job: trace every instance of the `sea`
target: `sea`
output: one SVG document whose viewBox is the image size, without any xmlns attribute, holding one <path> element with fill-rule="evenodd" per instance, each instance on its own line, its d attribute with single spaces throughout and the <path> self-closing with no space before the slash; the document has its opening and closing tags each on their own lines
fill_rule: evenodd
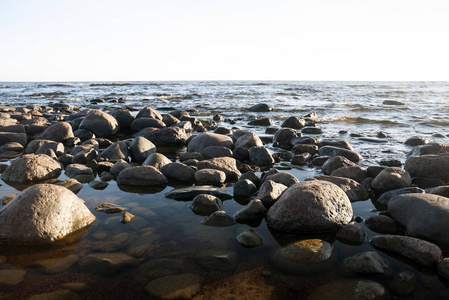
<svg viewBox="0 0 449 300">
<path fill-rule="evenodd" d="M 34 295 L 50 293 L 74 293 L 82 299 L 152 299 L 146 288 L 150 282 L 159 278 L 187 273 L 199 275 L 205 281 L 194 299 L 305 299 L 318 288 L 326 289 L 326 283 L 374 281 L 385 291 L 384 299 L 449 299 L 449 283 L 437 273 L 436 269 L 422 267 L 404 258 L 374 249 L 368 241 L 377 234 L 360 222 L 367 235 L 363 245 L 350 245 L 337 240 L 334 235 L 318 236 L 301 236 L 274 232 L 263 219 L 259 224 L 238 224 L 228 227 L 211 227 L 200 224 L 204 217 L 195 214 L 188 208 L 189 203 L 165 198 L 164 194 L 177 186 L 168 186 L 162 190 L 123 190 L 112 180 L 104 190 L 99 191 L 85 184 L 78 194 L 98 219 L 69 244 L 52 247 L 22 247 L 0 246 L 0 270 L 25 270 L 26 274 L 21 282 L 12 288 L 0 288 L 0 299 L 27 299 Z M 316 139 L 333 138 L 345 138 L 363 158 L 359 165 L 363 167 L 379 165 L 383 161 L 394 160 L 403 164 L 411 147 L 403 144 L 409 137 L 420 136 L 431 142 L 448 142 L 449 114 L 449 82 L 330 82 L 308 81 L 169 81 L 165 82 L 0 82 L 0 104 L 18 107 L 30 104 L 48 106 L 57 103 L 66 103 L 72 111 L 97 108 L 107 111 L 118 107 L 130 109 L 134 115 L 147 105 L 165 114 L 173 110 L 184 110 L 202 121 L 210 122 L 217 113 L 225 119 L 216 125 L 232 129 L 249 129 L 261 136 L 272 153 L 280 151 L 269 142 L 273 135 L 265 126 L 254 126 L 247 124 L 255 118 L 271 117 L 277 129 L 288 116 L 302 117 L 313 112 L 317 113 L 316 126 L 322 129 L 324 133 L 311 135 Z M 294 274 L 278 268 L 269 258 L 276 249 L 305 238 L 321 238 L 331 243 L 335 263 L 324 272 L 316 274 Z M 79 267 L 79 261 L 87 255 L 98 253 L 123 253 L 138 259 L 138 265 L 119 265 L 114 272 L 106 274 L 98 270 L 85 271 Z M 365 251 L 376 251 L 389 265 L 384 274 L 368 275 L 347 273 L 345 259 Z M 135 220 L 125 225 L 119 222 L 120 216 L 95 212 L 94 208 L 104 202 L 115 203 L 137 216 Z M 274 166 L 293 174 L 301 181 L 309 177 L 322 174 L 319 168 L 282 163 Z M 239 244 L 236 237 L 247 229 L 252 229 L 263 238 L 263 246 L 247 248 Z M 353 203 L 354 216 L 363 219 L 380 213 L 370 200 Z M 225 200 L 222 208 L 231 216 L 248 202 Z M 216 251 L 222 259 L 207 265 L 197 256 L 205 250 Z M 16 193 L 21 189 L 0 181 L 0 196 Z M 253 112 L 248 109 L 259 102 L 267 104 L 274 109 L 269 112 Z M 333 299 L 340 299 L 336 284 L 329 287 Z M 180 148 L 166 154 L 170 159 L 177 160 L 177 153 L 186 149 Z M 232 184 L 225 188 L 232 194 Z M 62 173 L 59 180 L 68 179 Z"/>
</svg>

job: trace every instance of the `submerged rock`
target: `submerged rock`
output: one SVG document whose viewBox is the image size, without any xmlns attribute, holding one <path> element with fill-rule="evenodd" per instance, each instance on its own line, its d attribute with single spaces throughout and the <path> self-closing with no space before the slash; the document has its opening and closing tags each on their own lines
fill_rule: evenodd
<svg viewBox="0 0 449 300">
<path fill-rule="evenodd" d="M 215 196 L 222 200 L 231 199 L 234 197 L 223 189 L 217 187 L 209 186 L 191 186 L 183 188 L 174 189 L 166 193 L 164 197 L 179 200 L 191 200 L 198 195 L 203 194 L 207 194 Z"/>
<path fill-rule="evenodd" d="M 368 299 L 373 300 L 386 300 L 391 298 L 387 290 L 381 285 L 371 280 L 349 279 L 337 279 L 339 280 L 332 281 L 321 286 L 316 289 L 309 295 L 308 300 L 333 300 L 337 299 L 354 300 Z M 335 296 L 338 295 L 338 298 Z"/>
<path fill-rule="evenodd" d="M 51 242 L 62 239 L 67 235 L 83 228 L 91 224 L 95 218 L 80 198 L 64 187 L 50 184 L 38 184 L 27 188 L 10 201 L 0 212 L 0 242 L 7 244 L 41 244 Z"/>
<path fill-rule="evenodd" d="M 227 250 L 203 250 L 196 254 L 194 257 L 195 262 L 209 272 L 220 273 L 230 273 L 236 268 L 239 261 L 239 257 L 237 253 L 233 251 Z"/>
<path fill-rule="evenodd" d="M 230 226 L 236 224 L 236 223 L 232 216 L 228 215 L 225 211 L 216 211 L 210 215 L 201 222 L 204 225 L 210 226 L 223 227 Z"/>
<path fill-rule="evenodd" d="M 371 251 L 360 253 L 350 258 L 346 259 L 345 264 L 346 269 L 351 272 L 359 274 L 384 274 L 386 269 L 388 268 L 388 264 L 377 252 Z"/>
<path fill-rule="evenodd" d="M 337 233 L 336 237 L 344 242 L 351 244 L 362 244 L 365 240 L 366 234 L 362 227 L 359 223 L 353 221 L 342 227 Z"/>
<path fill-rule="evenodd" d="M 263 244 L 263 238 L 251 229 L 249 229 L 244 232 L 238 235 L 237 238 L 238 242 L 245 247 L 251 248 L 253 247 L 257 247 Z"/>
<path fill-rule="evenodd" d="M 190 299 L 201 291 L 201 287 L 203 282 L 203 278 L 197 275 L 189 273 L 185 273 L 187 274 L 174 275 L 162 277 L 153 280 L 148 283 L 145 287 L 146 292 L 151 296 L 160 299 Z"/>
<path fill-rule="evenodd" d="M 196 214 L 201 215 L 208 216 L 216 211 L 217 211 L 221 210 L 222 206 L 222 201 L 218 198 L 212 195 L 205 194 L 201 194 L 196 196 L 190 204 L 189 207 Z"/>
<path fill-rule="evenodd" d="M 78 265 L 80 269 L 84 272 L 95 273 L 109 276 L 115 274 L 124 269 L 134 268 L 139 266 L 139 261 L 135 258 L 130 256 L 123 253 L 94 253 L 83 256 L 79 261 Z"/>
</svg>

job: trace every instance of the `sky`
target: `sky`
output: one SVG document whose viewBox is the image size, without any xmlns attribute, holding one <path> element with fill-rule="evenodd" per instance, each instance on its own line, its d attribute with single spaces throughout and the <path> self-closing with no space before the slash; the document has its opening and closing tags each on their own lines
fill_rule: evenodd
<svg viewBox="0 0 449 300">
<path fill-rule="evenodd" d="M 174 80 L 305 80 L 368 81 L 449 80 L 449 0 L 220 0 L 0 0 L 0 81 L 151 81 Z"/>
</svg>

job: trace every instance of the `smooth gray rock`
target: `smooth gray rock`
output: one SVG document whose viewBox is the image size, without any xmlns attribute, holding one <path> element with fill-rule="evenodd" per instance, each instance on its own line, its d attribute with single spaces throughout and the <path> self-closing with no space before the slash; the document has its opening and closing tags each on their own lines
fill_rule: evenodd
<svg viewBox="0 0 449 300">
<path fill-rule="evenodd" d="M 24 133 L 4 132 L 0 132 L 0 146 L 1 146 L 10 142 L 17 142 L 21 144 L 24 148 L 27 144 L 27 135 Z"/>
<path fill-rule="evenodd" d="M 119 160 L 117 160 L 112 167 L 111 166 L 110 173 L 115 177 L 117 177 L 121 171 L 122 171 L 127 168 L 129 168 L 132 166 L 125 161 L 126 160 L 121 159 Z"/>
<path fill-rule="evenodd" d="M 203 225 L 219 227 L 225 227 L 234 225 L 236 222 L 233 218 L 233 217 L 228 214 L 224 211 L 220 210 L 221 211 L 216 211 L 207 217 L 201 222 Z"/>
<path fill-rule="evenodd" d="M 226 175 L 225 172 L 219 170 L 211 169 L 203 169 L 196 171 L 194 176 L 196 185 L 206 185 L 221 186 L 225 183 L 226 179 Z"/>
<path fill-rule="evenodd" d="M 436 266 L 440 260 L 442 255 L 441 249 L 436 245 L 432 243 L 419 239 L 406 236 L 392 235 L 387 236 L 376 236 L 371 239 L 371 244 L 375 247 L 379 249 L 387 251 L 406 257 L 414 261 L 426 266 Z"/>
<path fill-rule="evenodd" d="M 221 210 L 222 206 L 222 202 L 219 198 L 212 195 L 206 194 L 201 194 L 194 197 L 192 202 L 189 205 L 189 207 L 194 213 L 199 215 L 208 216 L 216 211 L 217 211 Z"/>
<path fill-rule="evenodd" d="M 330 173 L 330 176 L 343 177 L 348 178 L 354 180 L 359 183 L 360 183 L 368 177 L 368 175 L 367 171 L 363 168 L 359 166 L 344 166 L 346 167 L 342 167 L 335 170 Z"/>
<path fill-rule="evenodd" d="M 156 110 L 148 106 L 144 107 L 146 108 L 141 109 L 137 115 L 136 114 L 136 118 L 143 118 L 141 117 L 151 118 L 159 120 L 163 120 L 163 118 L 161 114 Z"/>
<path fill-rule="evenodd" d="M 0 270 L 0 291 L 5 292 L 11 291 L 17 288 L 19 284 L 21 284 L 25 278 L 26 272 L 27 271 L 21 270 L 12 269 L 8 270 Z"/>
<path fill-rule="evenodd" d="M 282 128 L 277 131 L 274 136 L 273 141 L 273 146 L 275 147 L 279 147 L 288 150 L 292 148 L 292 140 L 298 136 L 295 130 L 288 128 Z"/>
<path fill-rule="evenodd" d="M 388 191 L 382 194 L 377 200 L 377 202 L 386 207 L 388 207 L 388 202 L 396 196 L 403 194 L 416 193 L 424 193 L 426 192 L 422 189 L 417 187 L 405 187 L 407 188 L 396 189 Z"/>
<path fill-rule="evenodd" d="M 351 202 L 362 201 L 367 200 L 370 196 L 368 190 L 363 186 L 357 182 L 351 179 L 347 178 L 323 175 L 319 175 L 314 177 L 305 179 L 308 181 L 311 180 L 316 180 L 327 181 L 335 184 L 343 190 L 346 194 Z"/>
<path fill-rule="evenodd" d="M 334 171 L 340 168 L 345 167 L 352 167 L 357 166 L 356 164 L 345 157 L 341 156 L 333 156 L 335 157 L 331 157 L 324 162 L 321 168 L 324 174 L 328 175 L 330 174 Z"/>
<path fill-rule="evenodd" d="M 386 215 L 374 215 L 376 216 L 371 216 L 366 219 L 365 223 L 369 229 L 373 231 L 378 233 L 389 234 L 401 234 L 404 232 L 403 230 L 393 219 Z"/>
<path fill-rule="evenodd" d="M 49 141 L 47 142 L 42 143 L 40 147 L 36 149 L 35 154 L 46 154 L 46 153 L 50 148 L 57 156 L 61 156 L 65 151 L 63 143 L 51 141 L 47 140 Z"/>
<path fill-rule="evenodd" d="M 372 188 L 379 191 L 388 191 L 407 187 L 411 187 L 412 181 L 410 174 L 405 170 L 401 168 L 397 167 L 390 167 L 381 171 L 374 179 L 371 184 Z"/>
<path fill-rule="evenodd" d="M 128 145 L 123 141 L 119 141 L 114 143 L 104 150 L 99 156 L 103 158 L 105 158 L 112 161 L 116 161 L 122 159 L 126 160 L 128 157 L 129 153 L 128 149 Z"/>
<path fill-rule="evenodd" d="M 167 127 L 158 129 L 150 127 L 141 130 L 134 136 L 140 136 L 144 137 L 150 141 L 157 146 L 165 146 L 169 147 L 174 146 L 184 146 L 188 138 L 188 135 L 185 129 L 175 126 Z"/>
<path fill-rule="evenodd" d="M 153 153 L 148 156 L 142 164 L 142 166 L 152 166 L 156 168 L 157 169 L 159 169 L 168 164 L 172 163 L 173 162 L 164 155 L 160 153 Z"/>
<path fill-rule="evenodd" d="M 59 122 L 51 125 L 46 129 L 45 129 L 39 137 L 40 139 L 44 139 L 51 140 L 58 142 L 63 142 L 72 137 L 74 137 L 74 134 L 72 130 L 72 126 L 69 123 L 65 122 Z"/>
<path fill-rule="evenodd" d="M 252 200 L 245 206 L 234 214 L 234 218 L 237 222 L 242 223 L 253 220 L 263 218 L 267 215 L 267 210 L 263 204 L 259 199 L 255 199 L 253 200 Z"/>
<path fill-rule="evenodd" d="M 245 247 L 250 248 L 261 246 L 263 243 L 263 238 L 251 229 L 248 229 L 237 236 L 237 239 L 239 243 Z"/>
<path fill-rule="evenodd" d="M 209 146 L 219 146 L 226 147 L 232 149 L 233 145 L 233 139 L 228 136 L 219 134 L 211 133 L 204 133 L 198 135 L 192 139 L 189 143 L 187 147 L 187 152 L 197 152 L 202 153 L 203 149 Z"/>
<path fill-rule="evenodd" d="M 272 106 L 271 108 L 268 104 L 263 103 L 259 103 L 259 104 L 254 105 L 249 108 L 249 111 L 256 112 L 268 112 L 272 110 Z"/>
<path fill-rule="evenodd" d="M 414 136 L 409 138 L 403 143 L 406 145 L 413 146 L 417 146 L 427 144 L 428 142 L 424 137 Z"/>
<path fill-rule="evenodd" d="M 236 182 L 233 186 L 233 192 L 234 198 L 239 197 L 248 198 L 252 195 L 257 191 L 257 187 L 255 186 L 253 182 L 247 179 L 243 179 Z"/>
<path fill-rule="evenodd" d="M 286 185 L 272 181 L 273 180 L 267 179 L 269 180 L 264 181 L 259 190 L 257 194 L 257 198 L 260 199 L 260 200 L 265 207 L 270 208 L 281 196 L 284 191 L 288 188 Z"/>
<path fill-rule="evenodd" d="M 306 122 L 305 120 L 295 116 L 290 116 L 282 123 L 281 127 L 293 128 L 294 129 L 299 129 L 303 128 L 306 124 Z"/>
<path fill-rule="evenodd" d="M 274 125 L 274 123 L 272 119 L 267 117 L 265 117 L 261 118 L 255 119 L 249 122 L 248 125 L 261 126 L 270 126 Z"/>
<path fill-rule="evenodd" d="M 443 246 L 449 246 L 449 198 L 444 197 L 431 194 L 404 194 L 395 197 L 389 201 L 388 211 L 392 218 L 405 228 L 408 235 L 414 237 L 423 239 L 437 244 Z"/>
<path fill-rule="evenodd" d="M 170 180 L 182 182 L 193 182 L 194 180 L 194 176 L 196 171 L 193 168 L 182 163 L 177 162 L 173 162 L 165 165 L 160 168 L 160 172 L 168 179 Z"/>
<path fill-rule="evenodd" d="M 268 150 L 268 149 L 262 146 L 258 147 L 251 147 L 249 150 L 249 156 L 251 163 L 252 163 L 259 166 L 269 166 L 274 164 L 274 160 L 271 154 Z"/>
<path fill-rule="evenodd" d="M 40 181 L 53 178 L 59 176 L 62 169 L 61 164 L 48 156 L 44 154 L 35 155 L 33 154 L 29 154 L 18 158 L 11 163 L 1 175 L 2 180 L 21 183 L 30 182 Z"/>
<path fill-rule="evenodd" d="M 267 216 L 267 220 L 269 225 L 278 230 L 289 232 L 329 232 L 337 230 L 351 221 L 353 213 L 350 201 L 344 191 L 334 184 L 330 182 L 315 180 L 297 183 L 289 187 L 280 198 L 269 210 Z"/>
<path fill-rule="evenodd" d="M 439 263 L 437 269 L 438 269 L 438 273 L 448 280 L 449 280 L 449 258 L 443 258 Z"/>
<path fill-rule="evenodd" d="M 404 168 L 410 175 L 412 177 L 420 177 L 440 179 L 445 182 L 449 182 L 449 155 L 445 154 L 441 154 L 437 155 L 430 155 L 414 156 L 408 157 L 405 163 Z"/>
<path fill-rule="evenodd" d="M 414 156 L 435 155 L 448 154 L 449 152 L 449 144 L 447 143 L 431 143 L 423 145 L 414 147 L 407 155 L 409 157 Z"/>
<path fill-rule="evenodd" d="M 322 146 L 319 150 L 319 155 L 322 156 L 328 156 L 333 157 L 338 156 L 342 156 L 353 162 L 358 163 L 363 158 L 357 152 L 346 149 L 341 148 L 332 146 Z"/>
<path fill-rule="evenodd" d="M 108 114 L 97 109 L 93 109 L 95 110 L 90 111 L 86 116 L 81 122 L 78 129 L 86 129 L 94 133 L 96 136 L 101 137 L 112 135 L 118 132 L 119 126 L 117 120 L 112 116 Z"/>
<path fill-rule="evenodd" d="M 353 221 L 347 224 L 340 229 L 337 233 L 336 237 L 340 240 L 346 243 L 353 244 L 362 244 L 365 240 L 366 234 L 362 227 L 359 223 Z"/>
<path fill-rule="evenodd" d="M 133 131 L 139 131 L 143 129 L 148 127 L 157 128 L 162 128 L 166 127 L 166 124 L 161 120 L 156 119 L 147 117 L 139 117 L 134 120 L 131 125 L 130 129 Z"/>
<path fill-rule="evenodd" d="M 93 175 L 93 170 L 90 168 L 84 165 L 80 164 L 71 164 L 67 166 L 65 170 L 65 175 L 71 178 L 72 178 L 79 175 Z"/>
<path fill-rule="evenodd" d="M 198 170 L 207 169 L 214 169 L 223 171 L 226 175 L 226 181 L 237 181 L 241 174 L 239 170 L 238 171 L 236 161 L 234 158 L 226 157 L 218 157 L 216 158 L 215 158 L 198 162 L 197 166 Z"/>
<path fill-rule="evenodd" d="M 73 164 L 85 164 L 97 157 L 98 153 L 96 149 L 92 147 L 92 148 L 84 150 L 78 153 L 72 157 L 71 162 Z"/>
<path fill-rule="evenodd" d="M 283 171 L 272 174 L 271 174 L 263 178 L 263 182 L 264 181 L 270 180 L 284 185 L 288 187 L 289 187 L 294 184 L 299 182 L 299 181 L 293 174 Z"/>
<path fill-rule="evenodd" d="M 119 173 L 117 177 L 117 184 L 136 186 L 162 186 L 168 184 L 167 178 L 158 170 L 154 167 L 150 166 L 134 166 L 136 167 L 126 168 Z"/>
<path fill-rule="evenodd" d="M 234 157 L 232 150 L 229 149 L 229 148 L 221 146 L 207 146 L 202 150 L 201 154 L 204 159 L 209 159 L 217 157 Z"/>
<path fill-rule="evenodd" d="M 124 108 L 117 108 L 113 110 L 112 109 L 111 115 L 117 120 L 120 130 L 129 130 L 133 121 L 134 121 L 134 118 L 129 110 Z"/>
<path fill-rule="evenodd" d="M 203 194 L 207 194 L 215 196 L 222 200 L 231 199 L 234 197 L 223 189 L 211 186 L 191 186 L 183 188 L 174 189 L 166 193 L 164 197 L 179 200 L 191 200 L 198 195 Z"/>
<path fill-rule="evenodd" d="M 377 252 L 371 251 L 360 253 L 356 255 L 345 260 L 345 266 L 348 271 L 359 274 L 384 274 L 386 269 L 388 268 L 388 264 Z"/>
<path fill-rule="evenodd" d="M 139 162 L 143 162 L 150 155 L 156 152 L 156 146 L 150 141 L 143 137 L 139 136 L 134 139 L 130 145 L 130 151 L 133 161 Z"/>
<path fill-rule="evenodd" d="M 429 194 L 432 194 L 441 196 L 449 198 L 449 185 L 443 185 L 445 186 L 441 186 L 433 187 L 425 189 L 425 192 Z"/>
<path fill-rule="evenodd" d="M 263 143 L 256 133 L 252 132 L 249 132 L 239 137 L 238 138 L 235 143 L 235 148 L 241 147 L 244 148 L 249 149 L 252 147 L 259 147 L 263 146 Z"/>
<path fill-rule="evenodd" d="M 0 242 L 6 244 L 18 244 L 22 245 L 33 244 L 43 244 L 56 241 L 91 224 L 96 218 L 84 204 L 84 201 L 79 198 L 69 190 L 61 186 L 49 184 L 36 184 L 24 190 L 10 201 L 0 212 Z"/>
</svg>

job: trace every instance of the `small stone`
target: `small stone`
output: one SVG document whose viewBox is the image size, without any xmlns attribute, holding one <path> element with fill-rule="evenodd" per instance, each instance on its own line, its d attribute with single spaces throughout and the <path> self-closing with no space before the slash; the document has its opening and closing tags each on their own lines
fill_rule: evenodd
<svg viewBox="0 0 449 300">
<path fill-rule="evenodd" d="M 128 223 L 136 217 L 132 214 L 128 212 L 124 212 L 121 219 L 120 220 L 121 223 L 126 224 Z"/>
<path fill-rule="evenodd" d="M 114 214 L 123 212 L 126 209 L 111 203 L 103 203 L 101 204 L 95 208 L 95 210 L 108 214 Z"/>
<path fill-rule="evenodd" d="M 0 200 L 3 206 L 4 205 L 5 205 L 17 195 L 17 193 L 13 193 L 15 194 L 9 194 L 4 196 L 0 198 Z"/>
<path fill-rule="evenodd" d="M 201 291 L 201 286 L 204 280 L 199 276 L 194 274 L 186 273 L 187 274 L 174 275 L 162 277 L 153 280 L 148 283 L 145 287 L 145 289 L 149 295 L 158 299 L 190 299 Z"/>
<path fill-rule="evenodd" d="M 250 248 L 259 246 L 263 244 L 263 238 L 256 233 L 251 229 L 248 230 L 238 235 L 237 238 L 238 242 L 244 246 Z"/>
<path fill-rule="evenodd" d="M 372 251 L 361 253 L 347 259 L 346 258 L 345 265 L 347 270 L 354 273 L 361 274 L 383 274 L 388 267 L 388 263 L 376 252 Z"/>
<path fill-rule="evenodd" d="M 108 183 L 104 181 L 98 181 L 94 180 L 94 181 L 89 182 L 89 187 L 93 188 L 94 189 L 101 190 L 105 189 L 108 185 Z"/>
<path fill-rule="evenodd" d="M 221 227 L 231 226 L 235 224 L 237 224 L 236 223 L 233 217 L 229 215 L 224 211 L 216 211 L 206 218 L 201 222 L 203 225 Z"/>
<path fill-rule="evenodd" d="M 216 211 L 217 211 L 221 210 L 222 206 L 222 201 L 218 198 L 212 195 L 205 194 L 201 194 L 196 196 L 190 204 L 189 207 L 194 213 L 199 215 L 208 216 Z"/>
<path fill-rule="evenodd" d="M 338 231 L 336 236 L 338 239 L 351 244 L 362 244 L 365 240 L 366 234 L 361 225 L 356 222 L 353 221 L 344 226 Z"/>
</svg>

